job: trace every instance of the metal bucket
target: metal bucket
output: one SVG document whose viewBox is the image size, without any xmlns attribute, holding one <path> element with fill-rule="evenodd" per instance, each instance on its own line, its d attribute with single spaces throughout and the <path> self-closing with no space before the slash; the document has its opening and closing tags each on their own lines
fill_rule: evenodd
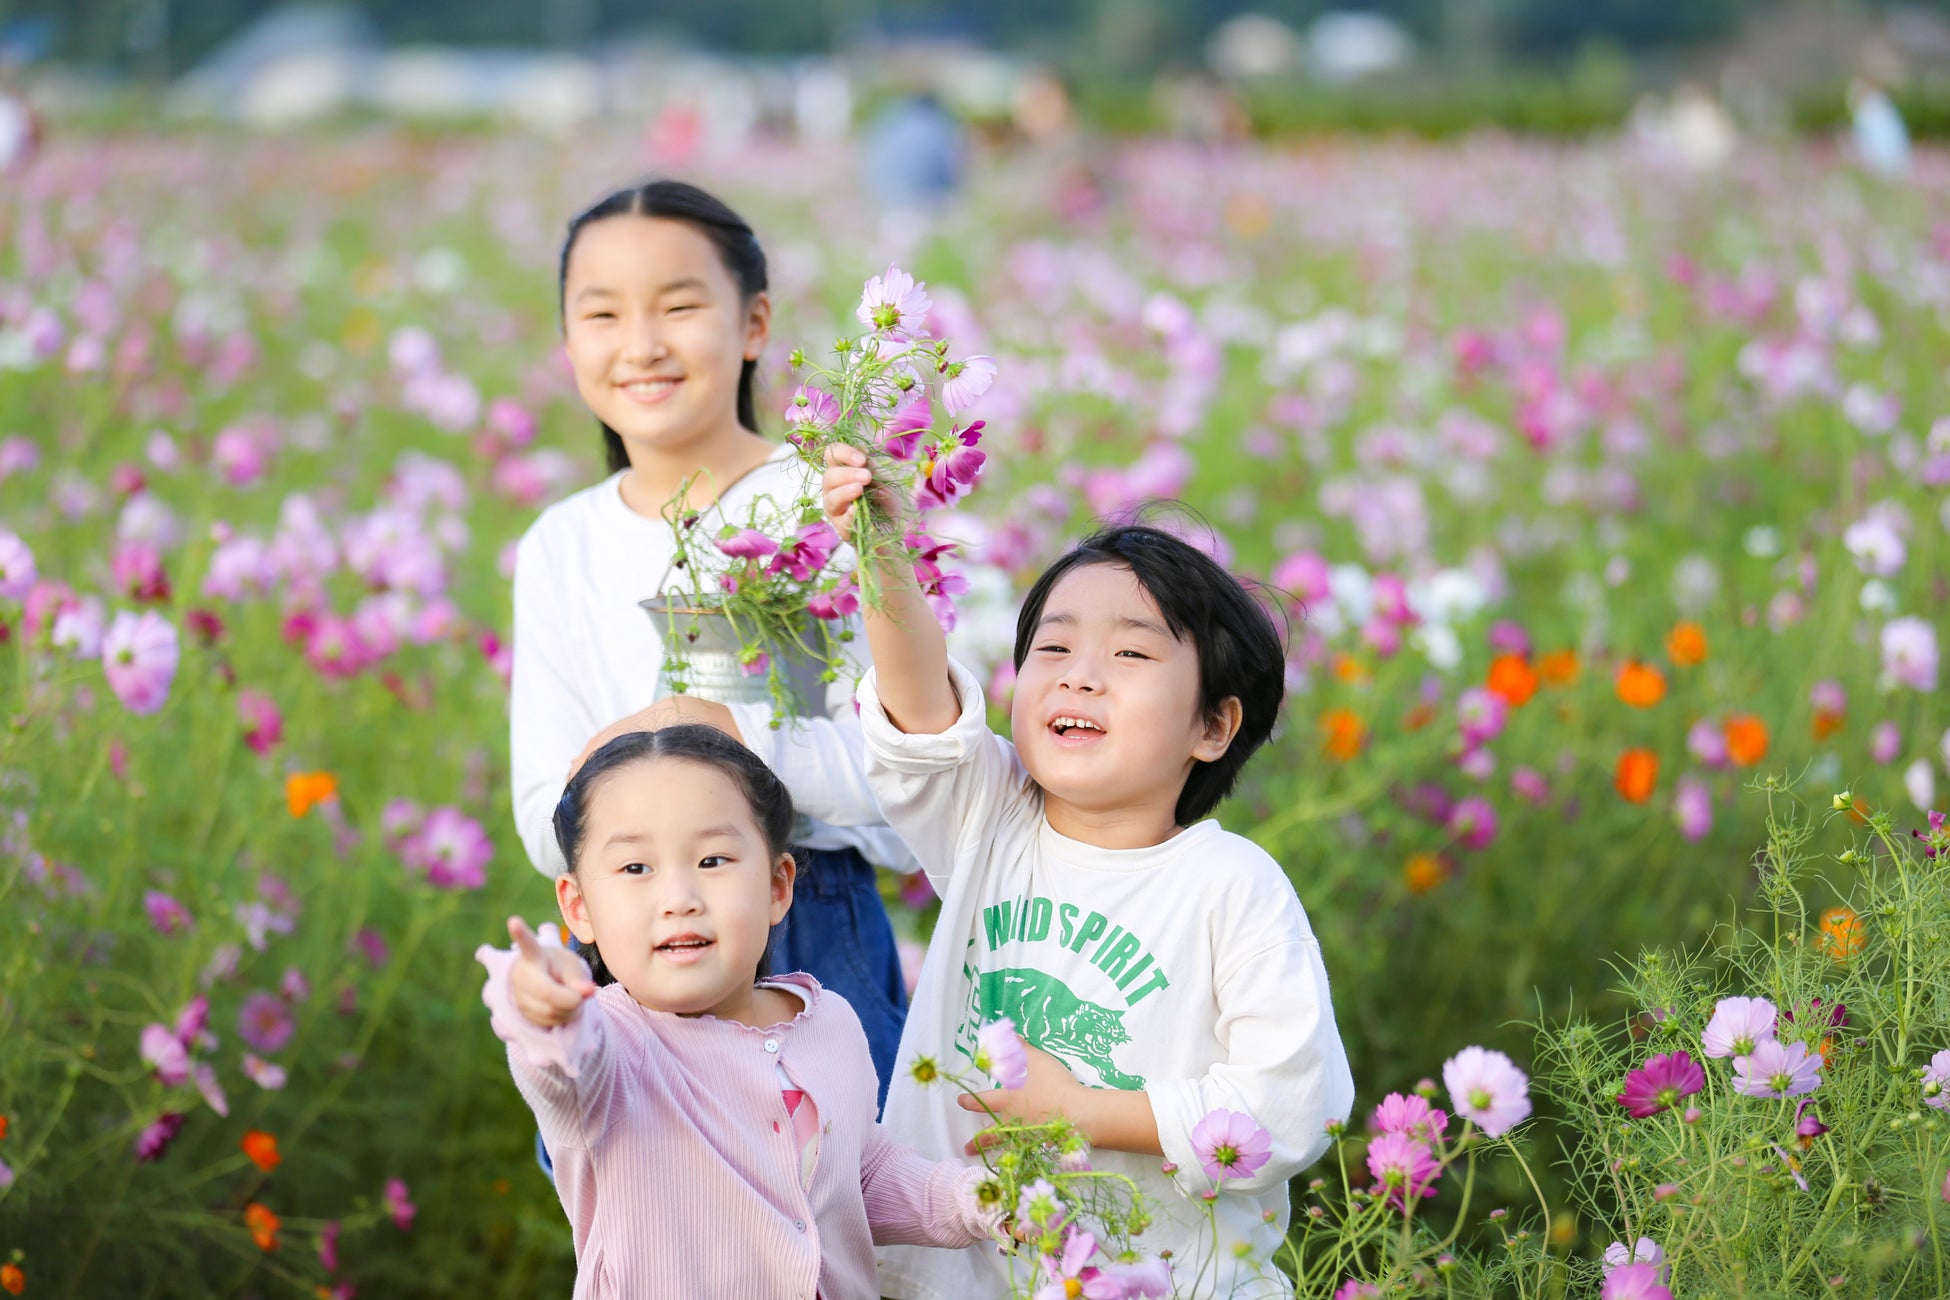
<svg viewBox="0 0 1950 1300">
<path fill-rule="evenodd" d="M 682 675 L 689 695 L 719 703 L 773 703 L 768 673 L 748 674 L 739 660 L 743 648 L 730 621 L 720 611 L 696 605 L 692 599 L 681 596 L 659 596 L 639 602 L 667 643 L 666 662 L 679 658 L 686 666 Z M 788 689 L 787 713 L 791 716 L 823 715 L 828 685 L 821 680 L 827 666 L 796 644 L 765 646 Z M 659 679 L 658 699 L 674 693 L 670 688 L 668 667 Z"/>
</svg>

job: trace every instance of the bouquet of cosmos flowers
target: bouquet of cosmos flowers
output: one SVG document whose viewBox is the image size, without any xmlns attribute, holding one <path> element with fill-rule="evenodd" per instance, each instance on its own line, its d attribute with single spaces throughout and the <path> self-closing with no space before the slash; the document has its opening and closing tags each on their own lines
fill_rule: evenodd
<svg viewBox="0 0 1950 1300">
<path fill-rule="evenodd" d="M 955 547 L 926 531 L 927 513 L 957 503 L 974 489 L 983 466 L 982 421 L 960 424 L 959 416 L 990 387 L 997 367 L 988 356 L 952 357 L 947 339 L 931 337 L 926 324 L 931 303 L 924 285 L 894 267 L 867 281 L 856 314 L 866 331 L 836 341 L 832 368 L 817 365 L 796 349 L 789 360 L 804 378 L 786 406 L 787 437 L 808 469 L 803 490 L 793 502 L 760 497 L 743 520 L 725 520 L 716 531 L 700 536 L 698 511 L 672 510 L 676 569 L 689 577 L 689 592 L 669 592 L 644 606 L 666 625 L 666 680 L 670 689 L 722 700 L 771 698 L 777 720 L 819 707 L 818 693 L 847 667 L 848 617 L 879 601 L 872 577 L 876 564 L 903 555 L 943 628 L 953 628 L 955 595 L 966 589 L 966 580 L 943 566 Z M 870 496 L 855 513 L 851 536 L 843 538 L 823 517 L 818 494 L 826 448 L 837 442 L 865 451 L 878 481 L 899 500 L 896 511 Z"/>
</svg>

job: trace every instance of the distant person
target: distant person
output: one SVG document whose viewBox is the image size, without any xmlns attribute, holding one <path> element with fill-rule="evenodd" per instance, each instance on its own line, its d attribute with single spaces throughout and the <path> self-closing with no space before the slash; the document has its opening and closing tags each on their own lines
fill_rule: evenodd
<svg viewBox="0 0 1950 1300">
<path fill-rule="evenodd" d="M 23 169 L 38 151 L 42 137 L 42 125 L 39 116 L 20 93 L 0 81 L 0 175 Z"/>
<path fill-rule="evenodd" d="M 1910 162 L 1910 144 L 1908 132 L 1900 111 L 1881 87 L 1874 82 L 1858 80 L 1850 87 L 1851 127 L 1854 149 L 1861 162 L 1870 170 L 1886 177 L 1901 177 L 1908 173 Z"/>
<path fill-rule="evenodd" d="M 930 94 L 920 93 L 905 97 L 883 111 L 868 126 L 864 139 L 866 181 L 873 197 L 886 207 L 927 213 L 956 195 L 964 176 L 968 149 L 964 126 Z"/>
</svg>

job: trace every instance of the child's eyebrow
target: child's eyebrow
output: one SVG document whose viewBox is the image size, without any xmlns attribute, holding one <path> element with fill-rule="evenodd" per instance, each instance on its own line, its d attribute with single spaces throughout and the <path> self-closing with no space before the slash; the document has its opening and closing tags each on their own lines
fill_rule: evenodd
<svg viewBox="0 0 1950 1300">
<path fill-rule="evenodd" d="M 685 277 L 662 284 L 658 291 L 661 295 L 676 292 L 680 290 L 693 291 L 704 291 L 709 288 L 704 281 L 695 277 Z"/>
<path fill-rule="evenodd" d="M 1115 621 L 1120 628 L 1146 632 L 1165 637 L 1173 636 L 1168 629 L 1156 621 L 1121 614 Z M 1065 612 L 1044 615 L 1036 625 L 1037 632 L 1049 625 L 1075 626 L 1079 621 L 1076 615 Z"/>
</svg>

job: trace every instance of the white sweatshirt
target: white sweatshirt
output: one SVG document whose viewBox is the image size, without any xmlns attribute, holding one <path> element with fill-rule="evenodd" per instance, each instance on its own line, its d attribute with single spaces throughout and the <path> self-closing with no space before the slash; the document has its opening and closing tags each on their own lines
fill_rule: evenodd
<svg viewBox="0 0 1950 1300">
<path fill-rule="evenodd" d="M 513 808 L 517 827 L 532 864 L 551 878 L 564 867 L 551 822 L 570 765 L 596 732 L 657 699 L 663 659 L 661 628 L 637 603 L 668 590 L 689 590 L 685 575 L 671 568 L 675 547 L 668 524 L 635 513 L 622 500 L 620 472 L 546 509 L 518 543 L 515 577 L 510 741 Z M 882 817 L 864 777 L 860 733 L 852 702 L 853 672 L 843 672 L 827 693 L 827 715 L 770 728 L 770 705 L 730 705 L 743 741 L 779 775 L 812 828 L 801 843 L 822 850 L 857 846 L 869 861 L 904 872 L 915 869 L 910 854 Z M 783 443 L 765 463 L 725 489 L 697 528 L 714 532 L 724 519 L 742 526 L 765 497 L 788 515 L 806 488 L 806 472 L 792 447 Z"/>
<path fill-rule="evenodd" d="M 981 690 L 969 671 L 950 661 L 961 717 L 941 734 L 904 734 L 887 721 L 871 670 L 858 688 L 870 779 L 890 823 L 907 838 L 943 902 L 906 1024 L 883 1122 L 898 1139 L 935 1159 L 957 1154 L 984 1120 L 959 1108 L 952 1086 L 916 1084 L 908 1067 L 923 1054 L 956 1071 L 968 1071 L 979 1026 L 1006 1014 L 1030 1043 L 1058 1057 L 1086 1084 L 1147 1091 L 1166 1159 L 1178 1165 L 1177 1187 L 1154 1156 L 1097 1150 L 1092 1162 L 1135 1179 L 1159 1219 L 1135 1243 L 1151 1255 L 1169 1247 L 1184 1295 L 1214 1248 L 1194 1196 L 1210 1187 L 1191 1139 L 1194 1126 L 1215 1108 L 1247 1112 L 1272 1135 L 1271 1159 L 1251 1177 L 1228 1181 L 1216 1203 L 1217 1253 L 1196 1295 L 1287 1293 L 1271 1261 L 1290 1218 L 1286 1182 L 1327 1150 L 1325 1123 L 1348 1116 L 1354 1100 L 1349 1065 L 1335 1024 L 1324 965 L 1305 913 L 1279 865 L 1253 843 L 1206 820 L 1151 848 L 1110 851 L 1067 838 L 1048 825 L 1042 795 L 1009 743 L 988 730 Z M 991 1247 L 951 1251 L 890 1248 L 880 1251 L 882 1290 L 904 1300 L 953 1300 L 1006 1293 L 1007 1259 Z M 1242 1266 L 1234 1251 L 1243 1242 L 1252 1258 Z"/>
</svg>

